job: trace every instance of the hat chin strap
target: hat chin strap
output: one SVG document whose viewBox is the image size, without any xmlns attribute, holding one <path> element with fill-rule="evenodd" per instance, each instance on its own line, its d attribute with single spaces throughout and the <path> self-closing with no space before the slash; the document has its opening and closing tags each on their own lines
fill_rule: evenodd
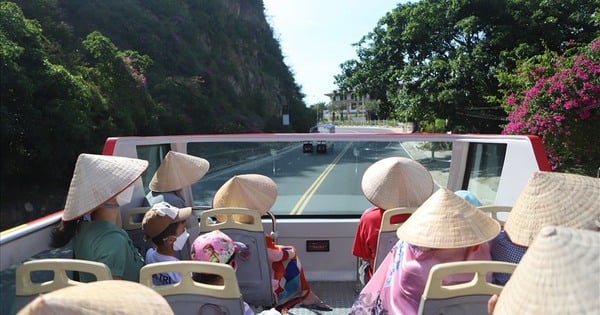
<svg viewBox="0 0 600 315">
<path fill-rule="evenodd" d="M 120 206 L 119 204 L 107 203 L 106 203 L 102 205 L 98 208 L 110 209 L 119 208 Z"/>
</svg>

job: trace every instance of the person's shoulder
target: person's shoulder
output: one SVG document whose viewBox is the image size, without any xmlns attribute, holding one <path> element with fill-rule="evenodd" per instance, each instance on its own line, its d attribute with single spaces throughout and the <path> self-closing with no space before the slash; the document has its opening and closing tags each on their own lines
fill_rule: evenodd
<svg viewBox="0 0 600 315">
<path fill-rule="evenodd" d="M 114 231 L 119 229 L 117 226 L 107 221 L 101 220 L 96 220 L 98 221 L 94 221 L 84 222 L 81 227 L 80 230 L 86 231 L 86 232 L 91 234 L 94 233 L 105 234 L 114 232 Z"/>
<path fill-rule="evenodd" d="M 178 261 L 181 260 L 174 256 L 165 255 L 161 254 L 156 250 L 150 251 L 153 249 L 149 249 L 146 255 L 146 263 L 166 262 L 171 261 Z"/>
<path fill-rule="evenodd" d="M 185 200 L 173 192 L 167 192 L 157 193 L 151 191 L 146 197 L 146 199 L 151 206 L 157 203 L 162 202 L 166 202 L 175 207 L 181 208 L 185 207 Z"/>
<path fill-rule="evenodd" d="M 370 222 L 379 223 L 382 218 L 382 213 L 381 209 L 377 207 L 373 207 L 366 210 L 365 210 L 361 216 L 360 221 L 363 222 Z"/>
<path fill-rule="evenodd" d="M 103 221 L 92 221 L 90 226 L 94 229 L 94 232 L 98 234 L 103 238 L 108 238 L 114 241 L 127 240 L 129 237 L 127 233 L 121 228 L 109 222 Z"/>
<path fill-rule="evenodd" d="M 362 217 L 380 217 L 382 216 L 382 212 L 380 208 L 378 207 L 372 207 L 367 209 L 366 209 L 361 216 Z"/>
</svg>

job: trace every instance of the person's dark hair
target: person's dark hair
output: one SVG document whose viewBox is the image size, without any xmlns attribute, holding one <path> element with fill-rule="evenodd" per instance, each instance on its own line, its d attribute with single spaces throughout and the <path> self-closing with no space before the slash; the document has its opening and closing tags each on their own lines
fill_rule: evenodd
<svg viewBox="0 0 600 315">
<path fill-rule="evenodd" d="M 172 223 L 164 230 L 159 234 L 153 238 L 151 239 L 153 243 L 157 245 L 161 245 L 164 243 L 164 239 L 168 237 L 168 236 L 175 235 L 176 233 L 177 228 L 180 223 L 181 222 L 176 222 Z"/>
<path fill-rule="evenodd" d="M 192 275 L 192 279 L 197 282 L 209 284 L 211 284 L 215 283 L 218 279 L 222 279 L 222 277 L 218 275 L 214 274 L 198 273 L 193 273 Z M 227 264 L 231 265 L 232 262 L 235 257 L 235 252 L 229 259 L 226 263 Z"/>
<path fill-rule="evenodd" d="M 63 247 L 73 238 L 76 233 L 79 226 L 80 219 L 75 220 L 65 221 L 61 220 L 54 228 L 51 233 L 51 240 L 49 246 L 56 248 Z"/>
</svg>

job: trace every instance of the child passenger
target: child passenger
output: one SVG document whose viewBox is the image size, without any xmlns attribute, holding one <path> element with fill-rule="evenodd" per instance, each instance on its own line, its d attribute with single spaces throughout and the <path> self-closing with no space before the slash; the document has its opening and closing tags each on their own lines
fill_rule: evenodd
<svg viewBox="0 0 600 315">
<path fill-rule="evenodd" d="M 199 236 L 194 240 L 191 251 L 192 260 L 227 264 L 231 266 L 234 270 L 238 267 L 235 258 L 236 253 L 239 252 L 240 248 L 229 236 L 219 230 L 215 230 Z M 198 282 L 213 284 L 223 284 L 223 279 L 215 275 L 194 273 L 193 279 Z M 251 315 L 255 313 L 246 302 L 244 302 L 244 315 Z M 282 314 L 274 309 L 272 309 L 259 314 Z"/>
<path fill-rule="evenodd" d="M 189 234 L 185 228 L 186 220 L 191 214 L 192 209 L 190 207 L 184 208 L 177 208 L 165 202 L 161 202 L 154 205 L 145 215 L 142 222 L 142 228 L 147 236 L 156 247 L 149 248 L 146 254 L 146 264 L 169 261 L 176 261 L 180 260 L 175 256 L 175 251 L 181 250 L 187 241 Z M 163 285 L 181 282 L 181 274 L 174 272 L 163 273 L 156 274 L 152 275 L 153 285 Z"/>
<path fill-rule="evenodd" d="M 280 311 L 291 308 L 295 305 L 299 304 L 303 307 L 319 312 L 332 311 L 331 307 L 320 299 L 310 288 L 304 274 L 304 270 L 298 257 L 294 246 L 275 244 L 270 236 L 264 235 L 267 248 L 268 259 L 270 263 L 273 292 L 276 297 L 276 309 Z M 260 174 L 242 174 L 231 178 L 219 188 L 214 197 L 213 202 L 213 208 L 234 207 L 240 207 L 258 211 L 261 216 L 267 213 L 276 201 L 277 193 L 276 183 L 268 177 Z M 233 218 L 238 221 L 245 222 L 250 216 Z M 217 217 L 218 222 L 223 220 Z"/>
<path fill-rule="evenodd" d="M 183 208 L 192 204 L 187 204 L 182 195 L 182 189 L 190 186 L 198 181 L 208 172 L 210 165 L 208 161 L 200 157 L 174 151 L 169 151 L 154 174 L 149 184 L 150 191 L 146 196 L 146 200 L 149 206 L 162 202 L 166 202 L 177 208 Z M 191 236 L 190 240 L 181 250 L 176 252 L 176 256 L 180 259 L 190 259 L 189 254 L 191 243 L 199 233 L 198 218 L 193 212 L 188 218 L 186 224 L 186 228 Z"/>
</svg>

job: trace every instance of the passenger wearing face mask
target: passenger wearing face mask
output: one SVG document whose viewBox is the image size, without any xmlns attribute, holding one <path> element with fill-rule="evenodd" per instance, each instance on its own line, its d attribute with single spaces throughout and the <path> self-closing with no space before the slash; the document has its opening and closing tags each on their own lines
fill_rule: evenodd
<svg viewBox="0 0 600 315">
<path fill-rule="evenodd" d="M 146 212 L 142 222 L 142 227 L 147 238 L 151 240 L 156 247 L 148 249 L 146 256 L 146 264 L 169 261 L 179 261 L 174 252 L 181 250 L 187 242 L 189 235 L 185 228 L 186 220 L 191 215 L 192 207 L 182 208 L 178 208 L 173 206 L 166 202 L 161 202 L 152 206 L 150 210 Z M 153 275 L 153 285 L 163 285 L 181 282 L 181 274 L 174 272 L 168 272 Z"/>
<path fill-rule="evenodd" d="M 128 202 L 127 198 L 131 198 L 131 191 L 127 189 L 141 176 L 148 166 L 148 162 L 144 160 L 122 157 L 88 154 L 83 153 L 78 157 L 66 200 L 62 219 L 52 232 L 50 246 L 58 248 L 72 242 L 73 258 L 102 262 L 108 266 L 114 279 L 121 279 L 139 282 L 139 272 L 144 263 L 143 258 L 134 245 L 127 233 L 119 226 L 120 218 L 120 202 Z M 86 273 L 80 273 L 79 280 L 83 282 L 90 282 L 96 280 L 93 275 Z M 84 219 L 88 214 L 91 220 Z"/>
<path fill-rule="evenodd" d="M 183 198 L 183 191 L 195 184 L 209 171 L 210 164 L 206 159 L 192 155 L 169 150 L 165 156 L 160 165 L 154 174 L 148 186 L 150 191 L 146 196 L 146 201 L 148 206 L 152 206 L 157 203 L 162 202 L 166 202 L 175 207 L 182 208 L 193 205 Z M 191 236 L 190 240 L 182 250 L 176 253 L 176 257 L 182 260 L 186 260 L 191 259 L 189 255 L 191 243 L 199 233 L 198 217 L 193 213 L 187 218 L 186 227 Z M 140 218 L 134 218 L 134 221 L 139 222 Z"/>
</svg>

